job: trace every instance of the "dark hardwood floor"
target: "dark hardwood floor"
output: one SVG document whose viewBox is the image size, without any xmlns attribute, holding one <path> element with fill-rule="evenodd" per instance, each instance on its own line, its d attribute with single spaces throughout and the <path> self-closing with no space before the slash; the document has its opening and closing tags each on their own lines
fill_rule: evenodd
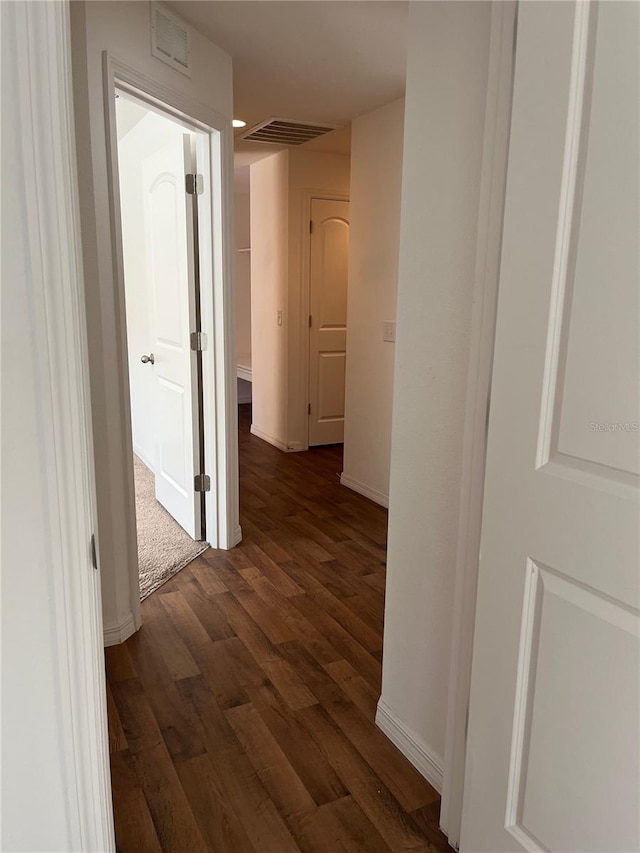
<svg viewBox="0 0 640 853">
<path fill-rule="evenodd" d="M 229 851 L 233 853 L 333 853 L 337 851 L 452 851 L 438 827 L 439 796 L 373 724 L 380 687 L 386 530 L 386 511 L 338 484 L 343 448 L 331 447 L 287 455 L 249 434 L 249 406 L 240 411 L 240 488 L 243 541 L 234 551 L 207 551 L 142 603 L 143 627 L 129 642 L 107 650 L 110 744 L 117 846 L 119 851 Z"/>
</svg>

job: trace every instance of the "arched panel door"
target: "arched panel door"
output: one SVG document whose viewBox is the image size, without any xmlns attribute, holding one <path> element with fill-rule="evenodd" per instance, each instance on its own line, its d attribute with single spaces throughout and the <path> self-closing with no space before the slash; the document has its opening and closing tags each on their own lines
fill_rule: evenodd
<svg viewBox="0 0 640 853">
<path fill-rule="evenodd" d="M 309 446 L 344 442 L 344 418 L 347 310 L 348 258 L 349 230 L 349 202 L 325 199 L 313 199 L 311 209 L 312 221 L 310 263 L 310 313 L 311 317 L 309 340 Z"/>
</svg>

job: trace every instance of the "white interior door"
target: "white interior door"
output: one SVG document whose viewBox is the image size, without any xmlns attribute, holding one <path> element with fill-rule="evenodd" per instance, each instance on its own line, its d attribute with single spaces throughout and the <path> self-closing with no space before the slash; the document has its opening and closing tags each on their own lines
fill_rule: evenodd
<svg viewBox="0 0 640 853">
<path fill-rule="evenodd" d="M 313 199 L 311 206 L 310 292 L 309 371 L 310 406 L 309 413 L 309 446 L 344 442 L 344 419 L 347 310 L 349 220 L 349 201 Z"/>
<path fill-rule="evenodd" d="M 189 134 L 142 159 L 147 267 L 149 280 L 151 336 L 154 362 L 146 364 L 156 377 L 156 430 L 157 446 L 155 480 L 156 498 L 195 540 L 201 537 L 200 493 L 195 491 L 194 479 L 199 470 L 199 433 L 196 353 L 190 348 L 190 332 L 195 329 L 194 245 L 191 238 L 191 198 L 185 191 L 185 174 L 192 172 Z"/>
<path fill-rule="evenodd" d="M 639 56 L 640 4 L 614 3 L 521 3 L 519 9 L 513 110 L 488 448 L 461 846 L 461 851 L 636 851 L 640 849 L 639 638 L 639 337 Z"/>
</svg>

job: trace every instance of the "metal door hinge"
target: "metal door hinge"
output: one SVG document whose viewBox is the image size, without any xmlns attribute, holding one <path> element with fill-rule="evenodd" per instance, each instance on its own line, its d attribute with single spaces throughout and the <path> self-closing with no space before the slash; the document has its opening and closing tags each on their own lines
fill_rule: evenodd
<svg viewBox="0 0 640 853">
<path fill-rule="evenodd" d="M 309 403 L 308 406 L 308 413 L 310 416 L 311 412 L 311 403 Z"/>
<path fill-rule="evenodd" d="M 206 492 L 210 491 L 210 479 L 209 475 L 203 474 L 197 474 L 194 479 L 194 490 L 197 492 Z"/>
<path fill-rule="evenodd" d="M 185 185 L 186 193 L 191 195 L 198 194 L 203 194 L 204 190 L 203 174 L 187 174 L 185 177 Z"/>
<path fill-rule="evenodd" d="M 310 313 L 308 320 L 308 324 L 309 328 L 312 328 L 312 316 Z"/>
<path fill-rule="evenodd" d="M 207 338 L 206 333 L 200 332 L 193 332 L 190 336 L 190 342 L 191 350 L 198 352 L 205 351 L 207 348 Z"/>
<path fill-rule="evenodd" d="M 95 538 L 95 534 L 91 534 L 90 545 L 91 560 L 94 570 L 98 570 L 97 553 Z"/>
<path fill-rule="evenodd" d="M 310 220 L 309 225 L 309 233 L 312 234 L 313 232 L 313 222 L 314 221 Z"/>
</svg>

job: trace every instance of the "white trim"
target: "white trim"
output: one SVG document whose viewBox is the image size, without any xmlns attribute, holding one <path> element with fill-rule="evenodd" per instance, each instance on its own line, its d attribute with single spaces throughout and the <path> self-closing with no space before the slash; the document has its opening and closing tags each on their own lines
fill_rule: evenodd
<svg viewBox="0 0 640 853">
<path fill-rule="evenodd" d="M 19 170 L 25 203 L 30 274 L 23 286 L 28 287 L 37 357 L 34 363 L 39 389 L 40 446 L 49 526 L 47 552 L 50 587 L 53 599 L 55 655 L 58 669 L 59 728 L 56 732 L 65 769 L 60 785 L 67 804 L 70 850 L 111 851 L 115 849 L 110 781 L 99 573 L 91 566 L 90 541 L 95 519 L 95 488 L 93 482 L 87 347 L 73 110 L 69 3 L 8 3 L 2 10 L 3 39 L 11 37 L 18 85 L 14 117 L 22 143 L 22 161 L 13 166 Z"/>
<path fill-rule="evenodd" d="M 241 542 L 243 537 L 242 530 L 240 525 L 238 525 L 232 535 L 230 542 L 230 548 L 234 547 Z"/>
<path fill-rule="evenodd" d="M 239 364 L 237 366 L 237 378 L 242 379 L 250 383 L 252 382 L 252 368 L 243 366 Z"/>
<path fill-rule="evenodd" d="M 133 613 L 129 613 L 125 619 L 120 623 L 116 625 L 104 628 L 103 635 L 103 643 L 105 647 L 116 645 L 124 642 L 136 632 L 139 626 L 136 624 L 136 620 Z"/>
<path fill-rule="evenodd" d="M 270 444 L 284 452 L 288 452 L 289 450 L 288 446 L 284 443 L 265 432 L 259 428 L 252 424 L 250 430 L 251 434 Z"/>
<path fill-rule="evenodd" d="M 141 73 L 104 51 L 103 56 L 103 73 L 113 261 L 116 280 L 119 354 L 125 367 L 121 372 L 121 402 L 124 415 L 125 446 L 131 446 L 130 409 L 127 362 L 126 319 L 118 173 L 118 153 L 114 98 L 112 94 L 117 87 L 151 108 L 202 134 L 206 145 L 198 148 L 199 163 L 209 190 L 199 201 L 201 253 L 208 253 L 207 262 L 202 264 L 201 299 L 202 325 L 211 345 L 203 352 L 205 440 L 205 466 L 214 486 L 206 495 L 206 536 L 213 548 L 229 549 L 235 545 L 239 521 L 237 434 L 237 395 L 235 347 L 234 236 L 228 224 L 233 222 L 233 136 L 228 118 L 209 107 L 177 93 L 153 79 Z M 135 504 L 133 492 L 133 463 L 127 454 L 125 461 L 130 489 L 128 512 L 131 522 L 128 545 L 131 606 L 139 625 L 139 586 L 135 529 Z M 214 223 L 222 223 L 222 228 L 214 227 Z"/>
<path fill-rule="evenodd" d="M 418 771 L 439 793 L 442 791 L 443 773 L 442 763 L 414 733 L 392 712 L 381 699 L 378 703 L 375 721 L 377 726 L 411 763 Z"/>
<path fill-rule="evenodd" d="M 362 482 L 350 477 L 343 472 L 340 477 L 340 484 L 368 498 L 381 506 L 388 508 L 389 504 L 389 496 L 386 494 Z"/>
<path fill-rule="evenodd" d="M 503 2 L 492 5 L 489 64 L 473 302 L 472 325 L 466 397 L 458 526 L 458 532 L 444 762 L 444 777 L 440 823 L 452 846 L 459 847 L 466 754 L 466 729 L 469 698 L 481 525 L 488 414 L 494 342 L 511 109 L 516 17 L 516 2 Z"/>
</svg>

